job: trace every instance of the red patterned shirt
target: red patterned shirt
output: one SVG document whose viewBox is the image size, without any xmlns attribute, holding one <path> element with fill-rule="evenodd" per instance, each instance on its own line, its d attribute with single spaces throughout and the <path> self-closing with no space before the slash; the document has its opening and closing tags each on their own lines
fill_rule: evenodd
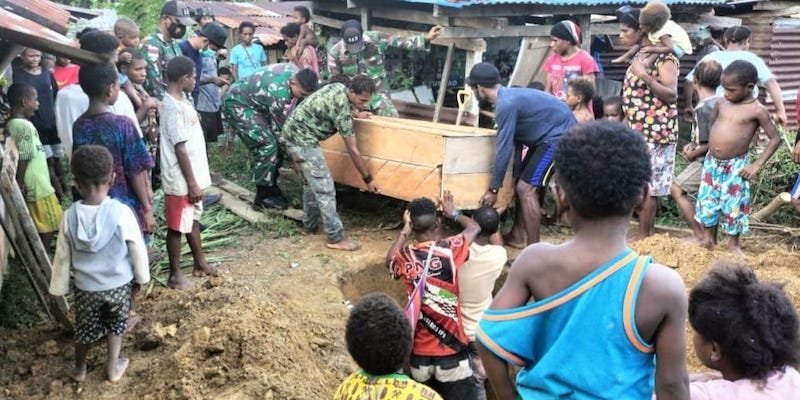
<svg viewBox="0 0 800 400">
<path fill-rule="evenodd" d="M 456 354 L 467 346 L 468 340 L 464 332 L 459 298 L 459 284 L 457 272 L 469 256 L 469 243 L 461 233 L 447 238 L 436 241 L 429 268 L 428 276 L 422 301 L 421 314 L 416 327 L 412 353 L 416 355 L 431 356 L 444 356 Z M 403 277 L 408 294 L 412 292 L 415 284 L 423 273 L 430 246 L 434 244 L 433 240 L 407 245 L 394 254 L 390 267 L 391 272 L 395 278 Z"/>
</svg>

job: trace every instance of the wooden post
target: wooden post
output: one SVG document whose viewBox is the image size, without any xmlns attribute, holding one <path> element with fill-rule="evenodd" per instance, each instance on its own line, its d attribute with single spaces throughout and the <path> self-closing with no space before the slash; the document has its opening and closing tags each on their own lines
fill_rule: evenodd
<svg viewBox="0 0 800 400">
<path fill-rule="evenodd" d="M 450 72 L 454 50 L 454 44 L 450 43 L 447 50 L 446 57 L 443 68 L 440 83 L 438 95 L 433 117 L 433 122 L 438 122 L 441 110 L 447 90 L 447 84 L 449 80 Z"/>
<path fill-rule="evenodd" d="M 766 206 L 760 210 L 753 214 L 753 219 L 758 221 L 762 221 L 769 216 L 774 213 L 778 210 L 783 206 L 791 202 L 791 196 L 788 192 L 784 192 L 779 194 Z"/>
<path fill-rule="evenodd" d="M 590 51 L 591 45 L 591 37 L 592 33 L 591 20 L 591 15 L 579 15 L 578 18 L 578 24 L 581 29 L 581 47 L 583 50 Z"/>
<path fill-rule="evenodd" d="M 371 11 L 370 9 L 366 7 L 362 7 L 360 10 L 361 21 L 361 25 L 363 30 L 366 31 L 371 29 Z"/>
<path fill-rule="evenodd" d="M 466 55 L 465 70 L 466 77 L 468 77 L 471 70 L 473 66 L 481 62 L 482 63 L 483 51 L 467 51 Z M 477 127 L 479 123 L 479 112 L 478 103 L 474 96 L 471 97 L 473 98 L 472 105 L 468 108 L 469 112 L 475 114 L 476 116 L 474 123 L 474 126 Z"/>
</svg>

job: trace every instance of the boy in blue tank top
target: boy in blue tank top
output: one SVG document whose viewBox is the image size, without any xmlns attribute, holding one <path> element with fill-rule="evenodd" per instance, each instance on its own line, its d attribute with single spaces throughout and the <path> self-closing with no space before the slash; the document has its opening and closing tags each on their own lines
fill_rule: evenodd
<svg viewBox="0 0 800 400">
<path fill-rule="evenodd" d="M 648 152 L 641 135 L 616 122 L 598 121 L 575 126 L 559 143 L 554 154 L 557 184 L 553 194 L 575 231 L 573 239 L 561 244 L 538 243 L 527 247 L 517 258 L 504 285 L 479 323 L 477 337 L 486 373 L 500 399 L 650 399 L 654 391 L 660 399 L 689 399 L 686 359 L 685 323 L 687 307 L 685 287 L 679 275 L 667 267 L 652 263 L 627 247 L 626 234 L 633 209 L 648 195 L 651 168 Z M 521 367 L 514 387 L 508 374 L 508 362 Z"/>
</svg>

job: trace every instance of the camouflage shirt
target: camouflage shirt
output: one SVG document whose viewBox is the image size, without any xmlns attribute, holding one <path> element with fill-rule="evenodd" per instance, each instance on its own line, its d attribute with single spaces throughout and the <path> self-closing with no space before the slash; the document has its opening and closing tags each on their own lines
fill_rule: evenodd
<svg viewBox="0 0 800 400">
<path fill-rule="evenodd" d="M 363 36 L 364 50 L 359 53 L 352 53 L 346 50 L 344 42 L 340 40 L 329 50 L 328 66 L 331 76 L 341 73 L 351 77 L 361 74 L 365 74 L 374 80 L 377 89 L 376 93 L 388 93 L 388 83 L 385 66 L 385 53 L 388 47 L 393 47 L 410 50 L 425 50 L 425 40 L 423 34 L 413 36 L 406 38 L 375 31 L 364 31 Z"/>
<path fill-rule="evenodd" d="M 254 112 L 261 113 L 270 118 L 274 131 L 280 131 L 293 104 L 293 97 L 290 87 L 291 78 L 299 70 L 295 65 L 288 63 L 281 63 L 260 67 L 250 76 L 232 84 L 225 97 L 225 101 L 243 105 L 248 107 Z"/>
<path fill-rule="evenodd" d="M 140 50 L 145 57 L 147 62 L 146 69 L 146 80 L 143 85 L 150 95 L 162 100 L 167 87 L 166 76 L 166 71 L 167 63 L 173 58 L 182 54 L 177 40 L 173 40 L 165 41 L 164 36 L 159 31 L 155 31 L 143 44 Z"/>
<path fill-rule="evenodd" d="M 316 146 L 320 142 L 330 137 L 338 131 L 344 137 L 354 137 L 353 122 L 351 111 L 351 104 L 347 95 L 345 86 L 340 83 L 329 84 L 318 90 L 302 101 L 286 121 L 283 131 L 283 137 L 289 144 L 304 147 Z"/>
</svg>

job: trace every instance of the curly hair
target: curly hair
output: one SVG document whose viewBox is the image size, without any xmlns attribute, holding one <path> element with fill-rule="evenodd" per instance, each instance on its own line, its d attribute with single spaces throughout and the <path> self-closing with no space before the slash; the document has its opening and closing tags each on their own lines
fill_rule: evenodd
<svg viewBox="0 0 800 400">
<path fill-rule="evenodd" d="M 594 86 L 593 82 L 585 78 L 581 77 L 575 77 L 577 78 L 570 79 L 567 84 L 569 88 L 572 88 L 573 92 L 577 95 L 581 97 L 583 104 L 587 104 L 593 99 L 594 95 Z"/>
<path fill-rule="evenodd" d="M 715 89 L 719 86 L 722 73 L 722 66 L 717 62 L 713 60 L 704 60 L 695 67 L 694 81 L 698 84 L 711 89 Z"/>
<path fill-rule="evenodd" d="M 119 74 L 115 65 L 110 63 L 100 64 L 86 64 L 81 67 L 78 74 L 79 82 L 80 86 L 83 90 L 90 98 L 95 97 L 102 96 L 107 88 L 115 84 L 119 78 Z"/>
<path fill-rule="evenodd" d="M 118 48 L 120 43 L 118 39 L 112 35 L 98 30 L 87 32 L 81 35 L 79 41 L 81 49 L 104 55 L 108 55 L 115 54 Z"/>
<path fill-rule="evenodd" d="M 472 217 L 475 222 L 481 227 L 481 234 L 492 235 L 498 231 L 500 223 L 500 218 L 497 210 L 490 206 L 482 206 L 475 211 Z"/>
<path fill-rule="evenodd" d="M 750 62 L 742 60 L 736 60 L 726 67 L 722 73 L 723 76 L 733 77 L 736 83 L 743 85 L 754 84 L 758 81 L 758 72 L 755 66 Z"/>
<path fill-rule="evenodd" d="M 297 6 L 292 10 L 297 13 L 303 18 L 305 23 L 307 23 L 311 18 L 310 10 L 307 7 L 303 6 Z"/>
<path fill-rule="evenodd" d="M 401 369 L 405 361 L 411 353 L 412 345 L 411 325 L 404 312 L 394 300 L 384 293 L 372 293 L 363 297 L 352 309 L 346 324 L 345 338 L 348 351 L 358 365 L 366 372 L 373 375 L 382 375 L 394 373 Z"/>
<path fill-rule="evenodd" d="M 671 18 L 671 12 L 668 6 L 658 1 L 650 1 L 640 11 L 639 20 L 639 24 L 649 32 L 651 33 L 660 30 Z"/>
<path fill-rule="evenodd" d="M 765 380 L 770 372 L 783 369 L 786 365 L 796 365 L 800 359 L 798 355 L 798 315 L 792 303 L 779 284 L 760 282 L 753 271 L 748 266 L 728 261 L 717 261 L 706 277 L 692 288 L 689 297 L 689 321 L 693 329 L 706 340 L 718 343 L 722 353 L 737 371 L 749 379 Z"/>
<path fill-rule="evenodd" d="M 751 37 L 751 33 L 750 29 L 745 26 L 737 26 L 733 27 L 730 27 L 725 30 L 723 34 L 723 38 L 726 43 L 741 43 L 746 41 Z"/>
<path fill-rule="evenodd" d="M 415 233 L 423 233 L 435 228 L 438 219 L 437 214 L 437 206 L 431 199 L 424 197 L 423 197 L 412 200 L 408 205 L 408 211 L 409 211 L 412 224 L 412 228 Z"/>
<path fill-rule="evenodd" d="M 591 219 L 612 216 L 623 216 L 630 215 L 644 188 L 651 181 L 651 163 L 649 153 L 642 135 L 620 123 L 609 121 L 592 121 L 575 126 L 565 135 L 557 145 L 553 158 L 558 181 L 563 190 L 572 209 L 582 217 Z"/>
<path fill-rule="evenodd" d="M 309 92 L 315 91 L 318 87 L 319 83 L 317 75 L 312 69 L 308 68 L 304 68 L 293 75 L 293 77 L 298 84 L 305 90 Z"/>
<path fill-rule="evenodd" d="M 21 83 L 17 82 L 12 84 L 8 89 L 7 94 L 9 105 L 13 108 L 17 108 L 22 107 L 25 100 L 37 98 L 37 93 L 34 87 L 30 85 L 25 83 Z"/>
<path fill-rule="evenodd" d="M 249 28 L 253 30 L 253 32 L 255 32 L 256 26 L 253 22 L 249 21 L 244 21 L 239 24 L 238 29 L 238 33 L 239 31 L 240 35 L 245 28 Z"/>
<path fill-rule="evenodd" d="M 99 185 L 108 182 L 109 177 L 113 169 L 113 159 L 111 154 L 106 147 L 98 145 L 82 145 L 76 149 L 71 160 L 70 167 L 76 183 L 78 186 L 93 185 Z"/>
<path fill-rule="evenodd" d="M 300 25 L 296 23 L 290 22 L 283 26 L 280 30 L 280 34 L 290 38 L 294 38 L 299 36 L 301 29 Z"/>
<path fill-rule="evenodd" d="M 195 68 L 195 63 L 189 58 L 185 56 L 176 56 L 167 63 L 166 73 L 166 77 L 169 82 L 178 82 L 183 77 L 191 75 Z"/>
<path fill-rule="evenodd" d="M 349 82 L 346 85 L 348 89 L 352 92 L 356 94 L 374 94 L 376 90 L 376 86 L 372 79 L 365 75 L 358 75 L 351 78 Z"/>
</svg>

